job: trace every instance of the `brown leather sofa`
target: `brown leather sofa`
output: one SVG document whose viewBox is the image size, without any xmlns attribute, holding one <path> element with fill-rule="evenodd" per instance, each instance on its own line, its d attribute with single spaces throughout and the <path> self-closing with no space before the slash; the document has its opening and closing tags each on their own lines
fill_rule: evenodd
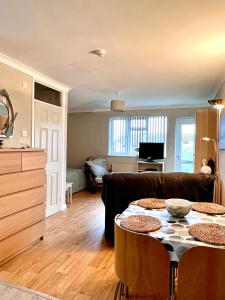
<svg viewBox="0 0 225 300">
<path fill-rule="evenodd" d="M 102 199 L 105 205 L 105 236 L 106 240 L 113 242 L 114 238 L 114 217 L 118 214 L 122 213 L 128 206 L 130 202 L 143 198 L 154 197 L 163 199 L 174 198 L 181 198 L 196 202 L 199 201 L 212 202 L 213 196 L 213 186 L 214 180 L 213 176 L 207 176 L 203 174 L 175 173 L 114 173 L 103 176 L 103 182 Z"/>
</svg>

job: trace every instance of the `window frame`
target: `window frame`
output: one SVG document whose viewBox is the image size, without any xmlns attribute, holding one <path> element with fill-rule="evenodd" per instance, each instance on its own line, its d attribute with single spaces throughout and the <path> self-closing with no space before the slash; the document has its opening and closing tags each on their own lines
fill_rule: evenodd
<svg viewBox="0 0 225 300">
<path fill-rule="evenodd" d="M 166 148 L 167 144 L 168 124 L 168 116 L 166 115 L 128 115 L 124 116 L 118 115 L 113 115 L 109 117 L 108 122 L 108 144 L 107 155 L 113 157 L 137 157 L 139 153 L 133 155 L 129 154 L 130 150 L 130 142 L 132 134 L 130 133 L 133 131 L 141 132 L 141 130 L 145 130 L 146 132 L 146 136 L 149 137 L 149 133 L 151 132 L 150 121 L 151 118 L 163 118 L 159 121 L 162 122 L 163 119 L 163 121 L 164 133 L 163 131 L 164 140 L 160 140 L 160 134 L 158 137 L 159 141 L 152 141 L 147 138 L 146 142 L 163 142 L 164 144 L 164 153 L 166 158 L 166 154 L 167 150 Z M 111 122 L 112 122 L 117 119 L 118 117 L 118 120 L 123 120 L 125 123 L 125 151 L 121 151 L 119 154 L 113 153 L 112 152 L 112 146 L 113 142 L 111 140 L 114 135 L 115 128 L 114 127 Z M 139 118 L 146 118 L 146 125 L 141 127 L 135 127 L 133 129 L 131 125 L 132 119 L 137 119 Z M 125 154 L 121 153 L 124 152 Z"/>
</svg>

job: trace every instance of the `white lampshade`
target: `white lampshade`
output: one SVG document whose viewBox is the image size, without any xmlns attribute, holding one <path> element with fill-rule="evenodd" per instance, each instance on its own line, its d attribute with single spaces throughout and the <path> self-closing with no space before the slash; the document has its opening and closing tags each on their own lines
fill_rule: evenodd
<svg viewBox="0 0 225 300">
<path fill-rule="evenodd" d="M 125 110 L 125 102 L 122 100 L 111 100 L 111 110 L 113 111 L 124 112 Z"/>
<path fill-rule="evenodd" d="M 211 138 L 207 137 L 202 137 L 201 140 L 204 141 L 208 141 L 213 140 Z"/>
</svg>

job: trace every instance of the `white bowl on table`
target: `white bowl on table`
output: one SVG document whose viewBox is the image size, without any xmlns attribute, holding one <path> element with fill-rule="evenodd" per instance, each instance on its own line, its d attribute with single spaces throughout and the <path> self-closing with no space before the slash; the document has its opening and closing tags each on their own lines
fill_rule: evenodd
<svg viewBox="0 0 225 300">
<path fill-rule="evenodd" d="M 174 217 L 178 217 L 179 218 L 183 217 L 189 213 L 192 207 L 192 202 L 189 201 L 184 199 L 174 198 L 170 198 L 172 199 L 165 200 L 166 208 L 169 213 Z"/>
</svg>

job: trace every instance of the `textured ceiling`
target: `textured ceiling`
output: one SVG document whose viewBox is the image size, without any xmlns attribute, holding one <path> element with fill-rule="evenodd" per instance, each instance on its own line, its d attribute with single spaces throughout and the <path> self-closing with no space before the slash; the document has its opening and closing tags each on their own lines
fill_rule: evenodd
<svg viewBox="0 0 225 300">
<path fill-rule="evenodd" d="M 69 109 L 76 111 L 103 110 L 109 108 L 110 100 L 116 97 L 114 92 L 119 91 L 118 97 L 125 100 L 127 108 L 133 109 L 138 108 L 166 106 L 199 106 L 206 105 L 207 99 L 214 96 L 225 75 L 225 0 L 173 0 L 169 1 L 161 0 L 50 0 L 9 0 L 5 1 L 1 0 L 0 37 L 0 51 L 72 87 L 69 97 Z M 108 52 L 103 58 L 88 54 L 89 50 L 103 48 Z"/>
</svg>

